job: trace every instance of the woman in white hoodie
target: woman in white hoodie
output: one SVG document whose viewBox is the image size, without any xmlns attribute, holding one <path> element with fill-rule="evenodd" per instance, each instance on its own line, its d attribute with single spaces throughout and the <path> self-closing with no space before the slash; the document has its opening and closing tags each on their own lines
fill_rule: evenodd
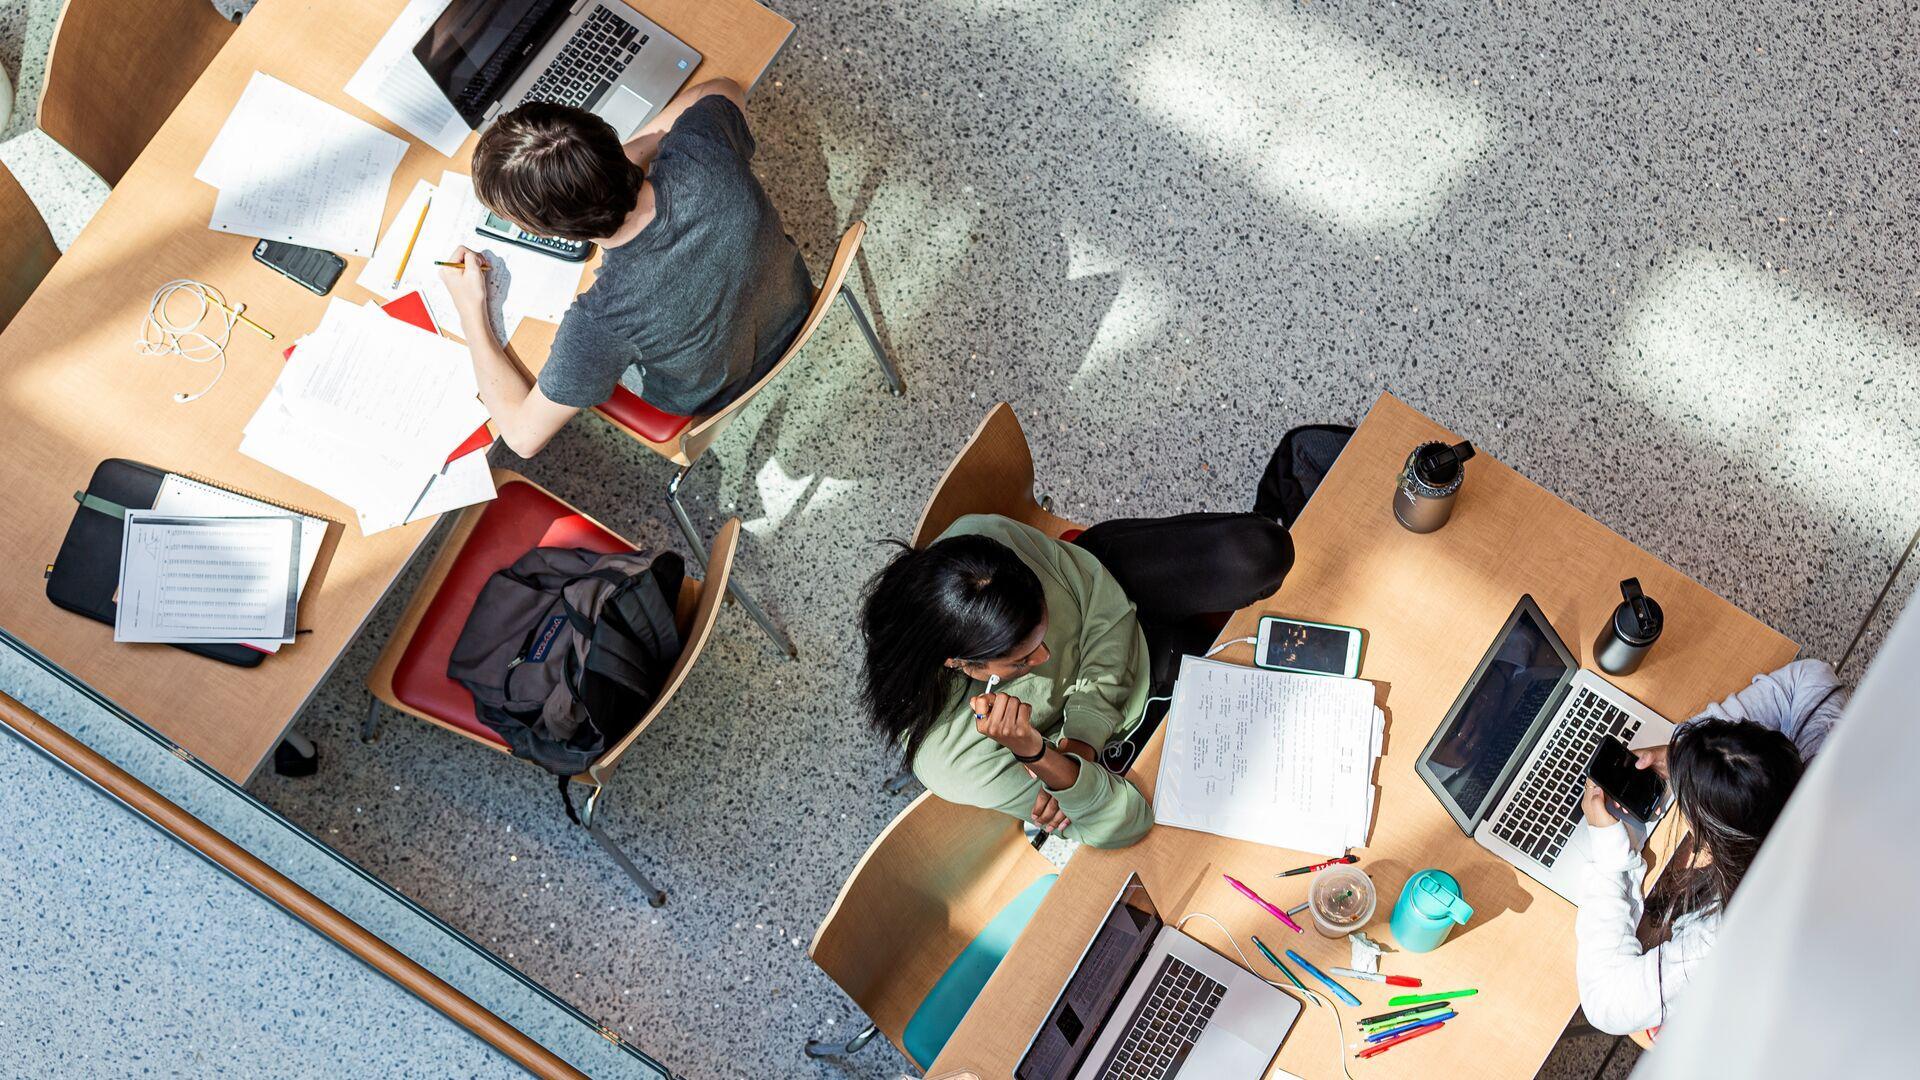
<svg viewBox="0 0 1920 1080">
<path fill-rule="evenodd" d="M 1639 767 L 1653 769 L 1668 781 L 1695 841 L 1685 863 L 1671 866 L 1652 897 L 1650 947 L 1638 935 L 1644 909 L 1640 888 L 1645 866 L 1597 787 L 1589 780 L 1582 803 L 1593 857 L 1576 895 L 1577 979 L 1586 1020 L 1599 1030 L 1619 1034 L 1661 1027 L 1671 1004 L 1713 942 L 1725 908 L 1802 774 L 1804 762 L 1816 754 L 1845 705 L 1846 694 L 1829 664 L 1805 659 L 1754 679 L 1751 685 L 1676 728 L 1668 746 L 1637 752 Z"/>
</svg>

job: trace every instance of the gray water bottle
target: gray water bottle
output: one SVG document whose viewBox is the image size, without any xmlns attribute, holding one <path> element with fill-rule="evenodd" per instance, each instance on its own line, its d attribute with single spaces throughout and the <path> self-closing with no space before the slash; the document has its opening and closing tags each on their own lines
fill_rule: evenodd
<svg viewBox="0 0 1920 1080">
<path fill-rule="evenodd" d="M 1615 675 L 1627 675 L 1635 671 L 1659 636 L 1663 627 L 1663 614 L 1657 602 L 1644 594 L 1636 577 L 1620 582 L 1624 601 L 1618 605 L 1596 639 L 1593 648 L 1595 663 L 1605 672 Z"/>
<path fill-rule="evenodd" d="M 1464 476 L 1464 463 L 1475 454 L 1471 444 L 1464 441 L 1452 446 L 1437 441 L 1421 444 L 1410 454 L 1398 479 L 1393 504 L 1396 520 L 1410 531 L 1423 534 L 1438 530 L 1449 520 L 1454 501 Z"/>
</svg>

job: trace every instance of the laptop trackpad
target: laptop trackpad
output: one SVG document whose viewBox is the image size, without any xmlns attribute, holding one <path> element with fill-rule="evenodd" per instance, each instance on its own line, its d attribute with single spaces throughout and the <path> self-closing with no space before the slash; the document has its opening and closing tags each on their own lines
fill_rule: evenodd
<svg viewBox="0 0 1920 1080">
<path fill-rule="evenodd" d="M 653 111 L 653 104 L 624 86 L 617 86 L 593 111 L 607 121 L 623 141 L 630 137 Z"/>
</svg>

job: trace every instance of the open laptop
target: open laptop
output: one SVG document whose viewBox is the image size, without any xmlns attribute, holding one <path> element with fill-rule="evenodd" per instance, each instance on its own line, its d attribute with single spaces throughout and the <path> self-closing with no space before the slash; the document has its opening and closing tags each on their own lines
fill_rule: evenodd
<svg viewBox="0 0 1920 1080">
<path fill-rule="evenodd" d="M 548 101 L 585 108 L 607 120 L 624 142 L 684 86 L 702 56 L 620 0 L 452 0 L 413 49 L 416 58 L 469 125 L 478 131 L 500 114 L 526 101 Z"/>
<path fill-rule="evenodd" d="M 1579 803 L 1590 761 L 1602 737 L 1615 736 L 1633 748 L 1666 744 L 1674 725 L 1579 664 L 1530 596 L 1523 595 L 1415 764 L 1415 770 L 1463 830 L 1484 846 L 1564 898 L 1588 859 Z M 1646 825 L 1626 819 L 1636 849 L 1646 841 Z"/>
<path fill-rule="evenodd" d="M 1137 874 L 1131 874 L 1013 1072 L 1016 1080 L 1157 1080 L 1179 1076 L 1195 1080 L 1259 1080 L 1300 1012 L 1298 1002 L 1163 921 Z"/>
</svg>

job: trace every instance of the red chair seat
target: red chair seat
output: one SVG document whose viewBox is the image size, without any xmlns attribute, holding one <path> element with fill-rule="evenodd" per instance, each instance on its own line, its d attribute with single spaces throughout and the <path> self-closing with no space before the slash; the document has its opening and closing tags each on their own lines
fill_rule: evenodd
<svg viewBox="0 0 1920 1080">
<path fill-rule="evenodd" d="M 495 572 L 506 568 L 536 546 L 576 547 L 607 553 L 633 550 L 629 544 L 531 483 L 511 481 L 501 486 L 458 552 L 393 672 L 392 686 L 395 697 L 411 709 L 498 745 L 504 742 L 476 718 L 470 693 L 446 675 L 450 654 L 482 587 Z"/>
<path fill-rule="evenodd" d="M 598 408 L 616 422 L 650 441 L 657 443 L 673 442 L 692 422 L 692 418 L 665 413 L 655 408 L 623 387 L 617 385 L 612 396 Z"/>
</svg>

